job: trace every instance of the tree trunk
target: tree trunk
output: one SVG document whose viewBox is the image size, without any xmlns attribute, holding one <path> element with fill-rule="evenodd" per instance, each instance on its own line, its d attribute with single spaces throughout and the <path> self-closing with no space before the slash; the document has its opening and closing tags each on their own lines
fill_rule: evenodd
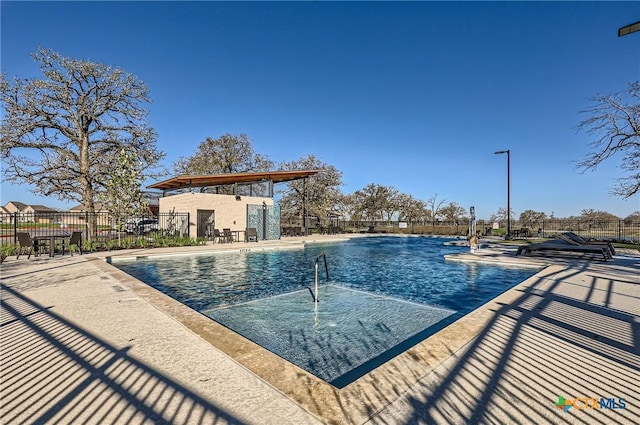
<svg viewBox="0 0 640 425">
<path fill-rule="evenodd" d="M 89 244 L 97 239 L 97 223 L 95 211 L 95 206 L 94 202 L 95 196 L 93 185 L 89 175 L 91 175 L 89 167 L 89 143 L 88 134 L 84 133 L 82 137 L 80 148 L 80 177 L 82 188 L 82 202 L 84 209 L 87 213 L 87 240 Z"/>
</svg>

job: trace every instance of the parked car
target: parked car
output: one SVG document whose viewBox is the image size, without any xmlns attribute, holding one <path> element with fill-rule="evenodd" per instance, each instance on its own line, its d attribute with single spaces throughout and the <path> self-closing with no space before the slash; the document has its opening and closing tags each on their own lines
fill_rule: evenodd
<svg viewBox="0 0 640 425">
<path fill-rule="evenodd" d="M 134 219 L 132 220 L 128 220 L 125 224 L 125 229 L 127 233 L 146 234 L 158 230 L 159 228 L 157 219 Z"/>
</svg>

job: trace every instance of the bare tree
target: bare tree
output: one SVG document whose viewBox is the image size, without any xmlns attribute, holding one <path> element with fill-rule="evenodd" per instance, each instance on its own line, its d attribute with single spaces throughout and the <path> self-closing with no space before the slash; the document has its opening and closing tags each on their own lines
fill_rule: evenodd
<svg viewBox="0 0 640 425">
<path fill-rule="evenodd" d="M 82 202 L 90 217 L 90 237 L 95 234 L 94 204 L 97 192 L 103 188 L 112 171 L 111 160 L 123 149 L 133 154 L 138 161 L 136 166 L 143 172 L 155 166 L 165 154 L 156 149 L 156 133 L 146 122 L 147 111 L 142 105 L 150 102 L 148 90 L 142 81 L 121 69 L 90 61 L 67 58 L 52 50 L 40 49 L 31 56 L 39 63 L 44 79 L 15 79 L 11 83 L 3 73 L 0 77 L 0 96 L 5 112 L 0 129 L 1 139 L 0 155 L 5 164 L 4 177 L 8 181 L 33 185 L 35 194 Z"/>
<path fill-rule="evenodd" d="M 173 166 L 175 173 L 182 175 L 198 175 L 254 172 L 267 171 L 274 167 L 273 162 L 266 156 L 255 152 L 252 142 L 246 134 L 235 135 L 227 133 L 216 139 L 209 137 L 201 142 L 193 156 L 179 158 Z M 266 187 L 262 185 L 255 185 L 249 190 L 239 189 L 240 194 L 245 194 L 249 191 L 259 194 L 264 194 Z M 233 187 L 216 188 L 218 193 L 229 194 L 233 192 Z"/>
<path fill-rule="evenodd" d="M 490 217 L 490 221 L 495 222 L 499 222 L 499 223 L 507 221 L 507 209 L 504 207 L 500 207 L 496 213 L 491 215 Z M 513 209 L 511 209 L 510 214 L 511 221 L 515 221 L 515 213 Z"/>
<path fill-rule="evenodd" d="M 436 221 L 441 217 L 441 210 L 443 206 L 447 199 L 438 200 L 438 194 L 436 193 L 426 201 L 427 208 L 430 213 L 430 217 L 432 221 L 432 225 L 435 232 L 435 225 Z"/>
<path fill-rule="evenodd" d="M 640 81 L 630 83 L 625 92 L 615 94 L 601 95 L 594 98 L 592 107 L 582 113 L 590 114 L 589 118 L 577 124 L 577 131 L 583 130 L 596 138 L 591 144 L 594 150 L 578 163 L 578 167 L 584 171 L 589 170 L 596 170 L 597 166 L 607 159 L 618 154 L 622 155 L 620 168 L 630 174 L 619 179 L 612 190 L 612 194 L 624 198 L 629 198 L 640 191 Z"/>
</svg>

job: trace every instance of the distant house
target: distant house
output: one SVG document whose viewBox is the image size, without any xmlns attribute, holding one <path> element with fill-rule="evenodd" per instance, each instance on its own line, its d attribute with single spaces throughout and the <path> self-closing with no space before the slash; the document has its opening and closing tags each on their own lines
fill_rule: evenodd
<svg viewBox="0 0 640 425">
<path fill-rule="evenodd" d="M 88 209 L 85 205 L 79 204 L 69 209 L 70 214 L 65 217 L 65 225 L 85 225 L 87 221 L 86 213 Z M 105 205 L 99 202 L 95 202 L 94 205 L 95 213 L 98 214 L 97 219 L 99 227 L 100 226 L 112 227 L 112 217 Z"/>
<path fill-rule="evenodd" d="M 17 213 L 21 213 L 27 208 L 27 204 L 15 201 L 11 201 L 6 204 L 4 208 L 11 214 Z"/>
<path fill-rule="evenodd" d="M 41 205 L 27 205 L 24 211 L 25 213 L 30 214 L 47 214 L 55 213 L 59 212 L 55 209 Z"/>
<path fill-rule="evenodd" d="M 159 200 L 158 202 L 159 195 L 153 193 L 145 194 L 144 198 L 149 204 L 149 211 L 142 215 L 149 216 L 157 216 L 158 212 Z M 99 202 L 94 202 L 95 213 L 108 213 L 108 210 L 105 205 Z M 86 212 L 87 208 L 81 204 L 69 209 L 69 212 L 78 213 Z"/>
<path fill-rule="evenodd" d="M 85 212 L 89 209 L 88 208 L 82 204 L 73 207 L 69 209 L 69 212 L 76 213 L 80 213 Z M 95 212 L 98 213 L 104 212 L 108 212 L 104 205 L 99 202 L 95 202 L 97 203 L 94 203 Z"/>
<path fill-rule="evenodd" d="M 12 221 L 12 215 L 4 206 L 0 206 L 0 223 L 11 223 Z"/>
<path fill-rule="evenodd" d="M 19 222 L 50 223 L 54 220 L 58 212 L 57 210 L 52 208 L 41 205 L 31 205 L 16 201 L 10 201 L 3 207 L 2 216 L 6 214 L 9 216 L 8 221 L 13 223 L 13 219 L 17 216 Z M 5 222 L 4 217 L 3 218 L 3 222 Z"/>
<path fill-rule="evenodd" d="M 114 222 L 114 218 L 108 210 L 106 205 L 100 202 L 95 202 L 94 205 L 95 211 L 97 215 L 97 223 L 99 228 L 112 228 L 118 224 Z M 80 204 L 69 209 L 70 214 L 65 219 L 65 224 L 72 225 L 84 224 L 87 219 L 85 214 L 87 211 L 86 205 Z M 142 214 L 144 216 L 153 217 L 158 215 L 158 200 L 157 196 L 154 198 L 148 198 L 149 205 L 149 209 L 146 213 Z"/>
</svg>

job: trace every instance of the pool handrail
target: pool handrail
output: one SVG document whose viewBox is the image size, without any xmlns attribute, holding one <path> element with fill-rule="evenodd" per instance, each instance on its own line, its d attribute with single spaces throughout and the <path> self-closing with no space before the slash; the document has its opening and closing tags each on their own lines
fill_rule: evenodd
<svg viewBox="0 0 640 425">
<path fill-rule="evenodd" d="M 324 252 L 322 253 L 316 257 L 315 262 L 315 294 L 313 294 L 314 302 L 317 303 L 319 302 L 318 295 L 318 265 L 320 258 L 324 258 L 324 263 L 326 275 L 326 279 L 327 283 L 329 281 L 329 277 L 328 266 L 325 253 Z"/>
</svg>

